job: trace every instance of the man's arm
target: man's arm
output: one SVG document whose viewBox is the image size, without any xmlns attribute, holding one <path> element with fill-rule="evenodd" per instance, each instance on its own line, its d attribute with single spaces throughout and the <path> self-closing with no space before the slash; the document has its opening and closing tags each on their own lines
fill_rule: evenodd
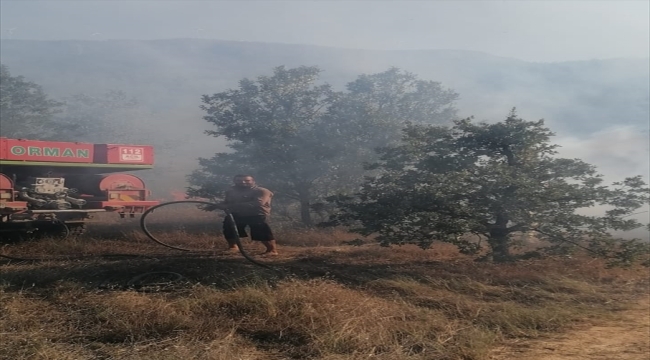
<svg viewBox="0 0 650 360">
<path fill-rule="evenodd" d="M 230 202 L 229 195 L 229 191 L 226 191 L 225 195 L 224 200 L 205 207 L 205 210 L 211 211 L 218 210 L 225 210 L 228 208 L 229 200 Z"/>
<path fill-rule="evenodd" d="M 245 212 L 250 210 L 257 209 L 264 205 L 264 204 L 269 203 L 272 197 L 272 192 L 266 189 L 260 189 L 257 197 L 253 200 L 245 202 L 233 203 L 228 203 L 226 199 L 226 208 L 233 212 Z"/>
</svg>

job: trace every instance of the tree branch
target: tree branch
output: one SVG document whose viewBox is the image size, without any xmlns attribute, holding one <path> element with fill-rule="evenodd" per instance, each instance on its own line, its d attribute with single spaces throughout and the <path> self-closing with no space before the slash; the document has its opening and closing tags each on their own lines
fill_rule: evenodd
<svg viewBox="0 0 650 360">
<path fill-rule="evenodd" d="M 550 234 L 542 231 L 536 228 L 534 228 L 530 230 L 532 230 L 542 234 L 546 236 L 560 240 L 564 242 L 567 242 L 573 245 L 597 255 L 603 255 L 599 253 L 598 252 L 583 246 L 573 241 L 569 240 L 565 238 Z"/>
</svg>

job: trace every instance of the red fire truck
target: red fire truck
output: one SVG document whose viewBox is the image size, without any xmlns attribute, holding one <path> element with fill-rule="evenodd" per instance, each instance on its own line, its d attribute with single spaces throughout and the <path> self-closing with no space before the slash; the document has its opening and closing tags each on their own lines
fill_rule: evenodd
<svg viewBox="0 0 650 360">
<path fill-rule="evenodd" d="M 44 234 L 52 236 L 78 235 L 85 231 L 86 221 L 99 212 L 114 212 L 122 218 L 134 217 L 160 202 L 148 200 L 150 192 L 140 178 L 127 172 L 153 168 L 154 158 L 153 146 L 147 145 L 99 144 L 72 142 L 62 142 L 0 138 L 0 236 L 19 233 L 26 234 Z"/>
</svg>

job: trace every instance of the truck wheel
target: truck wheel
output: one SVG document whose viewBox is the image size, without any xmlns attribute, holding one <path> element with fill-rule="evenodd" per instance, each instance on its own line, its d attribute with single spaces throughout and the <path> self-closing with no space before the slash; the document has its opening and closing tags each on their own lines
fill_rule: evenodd
<svg viewBox="0 0 650 360">
<path fill-rule="evenodd" d="M 50 237 L 56 239 L 61 239 L 66 238 L 69 234 L 68 227 L 61 222 L 59 223 L 54 223 L 42 224 L 38 225 L 38 230 L 33 233 L 34 238 L 39 239 L 37 238 Z"/>
<path fill-rule="evenodd" d="M 69 235 L 70 237 L 79 236 L 83 235 L 86 231 L 87 229 L 87 225 L 85 224 L 67 224 L 69 231 Z"/>
</svg>

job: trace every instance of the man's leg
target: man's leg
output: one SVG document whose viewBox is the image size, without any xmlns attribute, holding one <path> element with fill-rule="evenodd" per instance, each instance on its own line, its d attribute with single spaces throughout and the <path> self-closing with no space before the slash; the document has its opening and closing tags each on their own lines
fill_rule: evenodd
<svg viewBox="0 0 650 360">
<path fill-rule="evenodd" d="M 266 250 L 264 254 L 274 255 L 278 255 L 277 249 L 276 240 L 271 240 L 269 241 L 262 241 L 266 248 Z"/>
<path fill-rule="evenodd" d="M 243 221 L 237 222 L 237 219 L 235 219 L 235 225 L 234 227 L 230 220 L 227 216 L 223 224 L 223 233 L 226 240 L 228 244 L 228 250 L 233 251 L 240 251 L 235 238 L 247 237 L 248 235 L 245 230 L 246 225 Z"/>
<path fill-rule="evenodd" d="M 274 235 L 269 225 L 265 216 L 258 216 L 250 223 L 251 233 L 251 239 L 261 241 L 267 250 L 263 254 L 270 255 L 278 255 L 276 240 L 275 241 Z"/>
<path fill-rule="evenodd" d="M 239 247 L 238 247 L 236 242 L 234 240 L 228 239 L 227 238 L 228 246 L 228 250 L 235 252 L 239 251 Z"/>
</svg>

